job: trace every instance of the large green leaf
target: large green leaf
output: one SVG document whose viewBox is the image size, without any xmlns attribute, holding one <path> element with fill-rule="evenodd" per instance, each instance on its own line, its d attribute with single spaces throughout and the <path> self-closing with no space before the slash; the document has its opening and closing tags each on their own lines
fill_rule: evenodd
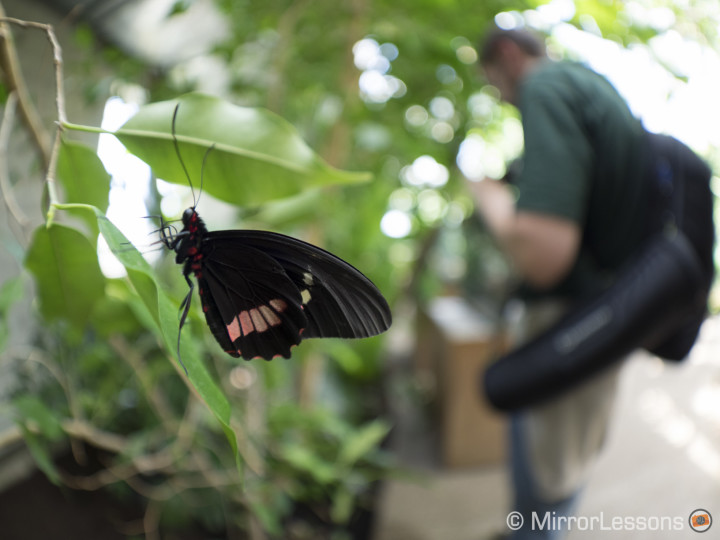
<svg viewBox="0 0 720 540">
<path fill-rule="evenodd" d="M 154 103 L 141 108 L 115 135 L 129 150 L 150 165 L 157 176 L 167 181 L 184 185 L 188 182 L 173 144 L 171 129 L 173 113 L 179 102 L 176 131 L 181 156 L 196 189 L 204 175 L 203 189 L 214 196 L 227 202 L 246 206 L 294 195 L 312 186 L 367 181 L 371 177 L 366 173 L 340 171 L 331 167 L 309 148 L 290 124 L 280 117 L 266 110 L 240 107 L 207 95 L 192 93 L 175 100 Z M 203 161 L 208 149 L 214 146 L 208 155 L 203 169 Z"/>
<path fill-rule="evenodd" d="M 152 268 L 142 256 L 106 216 L 99 209 L 87 207 L 95 212 L 100 232 L 117 258 L 126 268 L 129 279 L 140 298 L 161 337 L 166 349 L 174 355 L 177 347 L 178 331 L 178 307 L 158 284 L 158 280 Z M 220 422 L 237 460 L 238 456 L 236 438 L 230 424 L 231 409 L 228 401 L 205 367 L 194 344 L 187 333 L 182 336 L 181 347 L 182 361 L 187 371 L 190 383 L 204 402 Z"/>
<path fill-rule="evenodd" d="M 25 266 L 34 276 L 37 286 L 40 311 L 47 320 L 67 319 L 78 331 L 83 329 L 97 300 L 103 295 L 105 279 L 100 269 L 95 249 L 84 235 L 75 229 L 56 223 L 47 226 L 43 225 L 35 230 L 25 261 Z"/>
<path fill-rule="evenodd" d="M 91 205 L 105 211 L 109 203 L 110 176 L 105 169 L 96 152 L 86 145 L 73 141 L 62 139 L 58 157 L 57 176 L 65 190 L 65 203 L 86 204 Z M 93 240 L 96 239 L 98 233 L 97 222 L 93 215 L 84 212 L 78 215 L 89 225 Z"/>
<path fill-rule="evenodd" d="M 105 169 L 95 150 L 81 143 L 63 139 L 58 157 L 57 175 L 64 187 L 67 203 L 87 204 L 105 211 L 109 203 L 108 199 L 111 177 Z"/>
</svg>

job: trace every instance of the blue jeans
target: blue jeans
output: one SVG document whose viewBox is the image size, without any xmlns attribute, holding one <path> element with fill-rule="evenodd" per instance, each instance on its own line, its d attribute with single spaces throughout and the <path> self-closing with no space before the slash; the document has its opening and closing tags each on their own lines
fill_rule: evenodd
<svg viewBox="0 0 720 540">
<path fill-rule="evenodd" d="M 573 515 L 579 499 L 580 490 L 563 499 L 555 501 L 545 501 L 538 495 L 533 478 L 533 472 L 528 456 L 528 449 L 522 421 L 522 413 L 514 413 L 510 419 L 510 431 L 512 483 L 515 498 L 513 511 L 519 512 L 523 519 L 522 527 L 511 534 L 511 540 L 524 540 L 528 539 L 557 540 L 564 538 L 566 534 L 566 530 L 554 530 L 552 518 Z M 551 517 L 543 523 L 546 514 Z"/>
</svg>

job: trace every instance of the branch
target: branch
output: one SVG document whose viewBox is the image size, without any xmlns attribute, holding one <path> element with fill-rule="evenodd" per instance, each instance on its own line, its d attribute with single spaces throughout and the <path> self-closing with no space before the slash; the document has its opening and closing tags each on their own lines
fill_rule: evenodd
<svg viewBox="0 0 720 540">
<path fill-rule="evenodd" d="M 19 105 L 26 123 L 42 154 L 44 163 L 47 169 L 46 181 L 48 190 L 50 209 L 48 213 L 48 222 L 52 221 L 54 213 L 53 205 L 58 202 L 55 187 L 55 175 L 58 156 L 61 144 L 61 135 L 62 125 L 67 122 L 63 81 L 62 62 L 62 51 L 52 26 L 48 24 L 22 20 L 6 16 L 0 4 L 0 66 L 4 70 L 9 88 L 17 92 Z M 19 66 L 19 62 L 13 39 L 7 23 L 13 24 L 25 28 L 34 28 L 45 32 L 52 48 L 55 68 L 56 98 L 57 115 L 59 124 L 52 149 L 49 150 L 49 136 L 42 126 L 38 113 L 33 105 L 23 76 Z"/>
<path fill-rule="evenodd" d="M 0 27 L 3 31 L 3 36 L 8 43 L 13 47 L 14 59 L 15 63 L 12 67 L 16 68 L 17 64 L 17 58 L 14 48 L 14 42 L 10 33 L 5 31 L 8 29 L 4 23 L 10 23 L 25 28 L 32 28 L 41 30 L 45 32 L 50 43 L 53 53 L 53 59 L 55 67 L 56 101 L 58 120 L 61 124 L 66 122 L 67 118 L 65 110 L 65 102 L 62 67 L 63 63 L 62 56 L 62 50 L 53 29 L 52 25 L 30 21 L 26 21 L 10 17 L 5 17 L 0 4 Z M 20 77 L 24 85 L 24 81 L 18 67 L 15 75 Z"/>
<path fill-rule="evenodd" d="M 14 123 L 15 111 L 18 99 L 16 91 L 12 91 L 8 96 L 5 107 L 2 124 L 0 127 L 0 193 L 9 212 L 24 232 L 30 221 L 20 207 L 15 198 L 9 176 L 8 159 L 8 153 L 10 137 Z"/>
<path fill-rule="evenodd" d="M 40 154 L 46 167 L 50 164 L 51 147 L 49 135 L 43 126 L 39 114 L 32 101 L 28 88 L 21 70 L 13 38 L 7 23 L 16 20 L 6 18 L 2 5 L 0 5 L 0 67 L 4 73 L 8 90 L 16 92 L 18 96 L 18 106 L 23 119 Z"/>
<path fill-rule="evenodd" d="M 176 432 L 178 423 L 170 405 L 161 391 L 154 386 L 146 365 L 140 352 L 131 347 L 125 338 L 119 335 L 112 335 L 108 342 L 112 349 L 116 352 L 118 356 L 126 361 L 129 365 L 138 379 L 140 384 L 152 407 L 168 432 Z"/>
<path fill-rule="evenodd" d="M 150 499 L 147 505 L 145 514 L 143 518 L 143 530 L 146 540 L 160 540 L 159 529 L 161 510 L 161 506 L 157 501 Z"/>
<path fill-rule="evenodd" d="M 158 474 L 162 472 L 176 472 L 174 465 L 175 459 L 169 448 L 156 453 L 136 457 L 132 461 L 107 467 L 89 476 L 76 476 L 65 472 L 61 472 L 62 481 L 71 488 L 89 491 L 95 491 L 112 484 L 119 482 L 125 482 L 133 489 L 139 493 L 150 498 L 161 500 L 165 500 L 175 493 L 173 489 L 166 484 L 154 485 L 147 484 L 137 477 L 142 474 Z"/>
<path fill-rule="evenodd" d="M 77 439 L 82 440 L 98 448 L 111 452 L 119 454 L 125 451 L 129 443 L 125 437 L 111 432 L 101 430 L 83 420 L 77 419 L 67 419 L 62 422 L 62 429 L 70 436 Z"/>
</svg>

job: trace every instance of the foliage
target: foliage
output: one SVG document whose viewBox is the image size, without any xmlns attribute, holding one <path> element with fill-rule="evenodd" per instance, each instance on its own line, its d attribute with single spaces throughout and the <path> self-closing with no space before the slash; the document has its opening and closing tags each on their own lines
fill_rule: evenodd
<svg viewBox="0 0 720 540">
<path fill-rule="evenodd" d="M 108 332 L 116 354 L 129 355 L 127 368 L 139 369 L 140 387 L 132 390 L 137 399 L 141 395 L 158 408 L 159 426 L 154 420 L 144 426 L 141 438 L 112 448 L 122 461 L 152 452 L 160 435 L 165 452 L 177 453 L 188 441 L 173 443 L 166 439 L 182 413 L 168 405 L 158 405 L 171 399 L 160 389 L 158 377 L 167 377 L 167 370 L 159 370 L 144 362 L 174 353 L 178 337 L 177 302 L 166 294 L 161 277 L 94 203 L 107 204 L 107 175 L 95 154 L 77 143 L 60 142 L 58 174 L 66 188 L 67 203 L 52 201 L 47 223 L 36 228 L 27 251 L 25 265 L 34 278 L 38 294 L 38 307 L 47 325 L 60 324 L 68 355 L 81 357 L 89 347 L 100 361 L 112 361 L 112 352 L 93 336 Z M 175 153 L 171 131 L 173 113 L 176 103 L 180 103 L 177 137 L 183 161 L 193 171 L 207 165 L 208 180 L 202 183 L 203 190 L 220 198 L 235 200 L 238 192 L 247 194 L 256 203 L 322 184 L 356 182 L 368 176 L 332 169 L 307 147 L 289 125 L 267 111 L 238 108 L 214 98 L 192 93 L 173 102 L 158 102 L 141 110 L 115 135 L 170 180 L 181 181 L 183 174 Z M 339 460 L 330 477 L 314 477 L 321 488 L 297 499 L 315 503 L 319 496 L 327 505 L 325 487 L 331 487 L 339 497 L 332 502 L 331 521 L 346 523 L 364 486 L 371 480 L 362 473 L 349 474 L 359 460 L 374 453 L 388 429 L 379 429 L 380 424 L 371 424 L 354 436 L 350 427 L 344 426 L 346 440 L 338 440 L 339 453 L 316 458 L 316 462 Z M 230 498 L 250 509 L 243 492 L 236 489 L 242 481 L 244 462 L 238 444 L 237 425 L 231 425 L 231 404 L 202 359 L 209 351 L 198 347 L 186 332 L 180 343 L 189 386 L 214 415 L 229 442 L 229 452 L 211 445 L 215 458 L 225 454 L 239 465 L 229 485 L 236 491 Z M 63 434 L 61 425 L 76 415 L 85 419 L 93 410 L 72 410 L 72 404 L 79 396 L 67 393 L 68 404 L 53 410 L 36 398 L 21 393 L 14 403 L 29 446 L 47 476 L 57 483 L 62 478 L 40 441 L 57 441 Z M 117 283 L 102 276 L 95 248 L 98 230 L 128 273 L 121 295 L 111 297 L 112 291 L 118 292 Z M 283 445 L 276 451 L 277 470 L 269 476 L 287 475 L 287 468 L 300 467 L 298 445 Z M 141 352 L 130 347 L 128 336 L 149 331 L 159 337 L 159 347 Z M 268 530 L 280 532 L 281 511 L 264 512 L 254 505 L 258 516 L 263 516 Z M 79 217 L 89 232 L 58 222 L 58 210 Z M 63 378 L 85 377 L 87 365 L 81 360 Z M 216 119 L 215 124 L 192 128 L 184 118 Z M 171 459 L 182 474 L 198 472 L 182 459 Z M 124 388 L 105 388 L 111 395 L 131 391 L 124 374 Z M 239 178 L 222 173 L 236 168 L 249 173 Z M 111 414 L 106 427 L 117 431 L 119 419 Z M 106 177 L 104 198 L 94 184 Z M 315 422 L 307 428 L 322 432 L 324 422 Z M 130 319 L 127 324 L 118 324 L 118 313 Z M 244 122 L 226 123 L 239 115 Z M 116 327 L 127 329 L 126 336 L 118 334 Z M 310 445 L 303 451 L 308 455 L 314 451 Z M 383 463 L 370 470 L 379 470 L 387 465 Z M 262 132 L 262 140 L 250 135 Z M 123 300 L 129 309 L 119 309 Z M 209 149 L 212 160 L 205 159 Z"/>
<path fill-rule="evenodd" d="M 268 419 L 272 439 L 275 443 L 267 463 L 277 471 L 278 478 L 286 487 L 288 495 L 294 500 L 305 504 L 326 523 L 344 524 L 349 522 L 358 504 L 371 508 L 375 493 L 366 491 L 368 481 L 380 480 L 389 464 L 387 457 L 374 451 L 382 442 L 389 430 L 389 426 L 382 420 L 376 420 L 358 428 L 342 420 L 333 411 L 318 408 L 312 411 L 304 411 L 288 403 L 274 408 Z"/>
</svg>

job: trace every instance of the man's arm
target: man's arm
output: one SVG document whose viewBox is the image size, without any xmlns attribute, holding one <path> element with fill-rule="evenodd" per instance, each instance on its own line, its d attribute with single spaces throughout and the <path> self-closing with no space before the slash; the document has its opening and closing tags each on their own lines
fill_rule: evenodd
<svg viewBox="0 0 720 540">
<path fill-rule="evenodd" d="M 490 230 L 523 278 L 531 285 L 540 289 L 550 288 L 560 282 L 570 271 L 578 254 L 581 238 L 580 226 L 570 220 L 545 214 L 524 211 L 516 212 L 514 197 L 507 185 L 497 181 L 486 179 L 479 182 L 468 182 L 478 209 L 486 222 Z"/>
</svg>

